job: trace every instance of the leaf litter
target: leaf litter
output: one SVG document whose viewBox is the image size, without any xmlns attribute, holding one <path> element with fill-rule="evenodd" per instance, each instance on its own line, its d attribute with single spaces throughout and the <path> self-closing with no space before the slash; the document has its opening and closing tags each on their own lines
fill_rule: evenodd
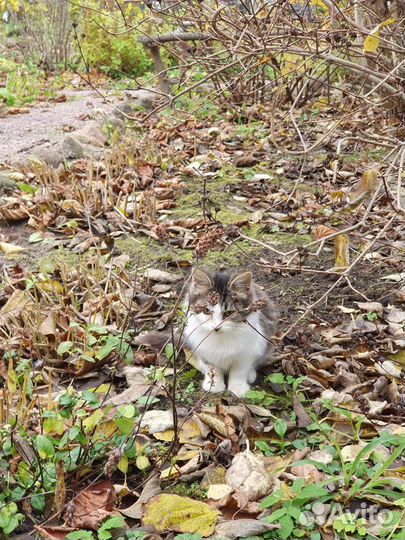
<svg viewBox="0 0 405 540">
<path fill-rule="evenodd" d="M 147 527 L 158 537 L 171 538 L 176 533 L 202 536 L 287 538 L 286 531 L 302 536 L 318 531 L 325 540 L 338 528 L 332 516 L 353 510 L 360 501 L 365 501 L 365 530 L 374 535 L 385 534 L 385 524 L 377 522 L 366 509 L 376 508 L 377 513 L 389 508 L 397 531 L 403 526 L 405 312 L 403 306 L 405 234 L 399 222 L 376 242 L 348 276 L 344 273 L 387 221 L 393 209 L 381 197 L 364 224 L 361 220 L 387 166 L 383 161 L 377 169 L 360 159 L 344 163 L 334 182 L 324 180 L 335 175 L 323 156 L 315 154 L 303 166 L 295 159 L 283 159 L 265 146 L 246 137 L 230 116 L 222 116 L 215 138 L 209 120 L 185 120 L 165 115 L 150 118 L 141 133 L 121 141 L 98 162 L 78 161 L 57 172 L 35 162 L 23 174 L 28 189 L 1 199 L 0 215 L 10 225 L 26 221 L 34 234 L 28 247 L 2 233 L 3 278 L 0 290 L 0 344 L 4 390 L 1 403 L 3 452 L 0 459 L 11 472 L 9 487 L 15 499 L 27 500 L 21 511 L 36 519 L 38 533 L 45 538 L 64 538 L 74 529 L 96 530 L 120 511 L 134 531 Z M 195 368 L 180 354 L 157 354 L 139 347 L 136 336 L 148 328 L 165 329 L 181 318 L 173 309 L 188 268 L 198 261 L 211 266 L 253 267 L 259 280 L 281 307 L 283 337 L 274 362 L 243 403 L 202 393 Z M 23 256 L 25 248 L 33 250 L 43 247 L 48 259 L 32 266 Z M 133 238 L 136 251 L 121 253 L 122 240 Z M 311 306 L 343 275 L 342 281 L 319 305 Z M 280 127 L 279 139 L 288 147 L 290 134 Z M 266 130 L 266 111 L 261 111 L 260 129 Z M 257 123 L 257 114 L 246 110 L 250 122 Z M 303 313 L 307 318 L 288 330 Z M 353 133 L 363 126 L 352 124 Z"/>
</svg>

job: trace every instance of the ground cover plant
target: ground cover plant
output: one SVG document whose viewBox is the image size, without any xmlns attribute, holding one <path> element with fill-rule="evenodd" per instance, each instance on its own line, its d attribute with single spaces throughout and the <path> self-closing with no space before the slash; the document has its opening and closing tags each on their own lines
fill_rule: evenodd
<svg viewBox="0 0 405 540">
<path fill-rule="evenodd" d="M 402 540 L 405 526 L 405 427 L 404 423 L 405 287 L 403 46 L 399 38 L 404 22 L 400 3 L 351 4 L 344 2 L 242 2 L 229 6 L 187 1 L 174 6 L 164 2 L 136 8 L 153 44 L 143 42 L 129 24 L 123 2 L 85 2 L 71 7 L 88 13 L 84 25 L 97 20 L 97 44 L 105 31 L 118 46 L 132 40 L 144 63 L 164 62 L 164 72 L 147 78 L 157 97 L 152 106 L 137 105 L 120 113 L 126 124 L 106 125 L 98 156 L 67 159 L 55 168 L 35 157 L 17 167 L 4 161 L 0 186 L 0 533 L 4 538 L 97 539 L 200 540 L 204 538 Z M 193 352 L 168 345 L 159 353 L 140 344 L 139 335 L 152 329 L 169 333 L 184 325 L 185 314 L 178 300 L 195 265 L 215 270 L 250 270 L 281 311 L 274 357 L 245 397 L 205 393 Z M 103 94 L 111 84 L 100 78 L 97 90 Z M 75 68 L 91 86 L 98 80 Z M 135 72 L 134 88 L 146 85 Z M 112 28 L 99 21 L 112 14 Z"/>
</svg>

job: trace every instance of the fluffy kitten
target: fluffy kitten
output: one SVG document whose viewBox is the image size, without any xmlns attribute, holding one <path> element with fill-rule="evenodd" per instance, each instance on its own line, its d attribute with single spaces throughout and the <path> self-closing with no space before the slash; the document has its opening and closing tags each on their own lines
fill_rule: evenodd
<svg viewBox="0 0 405 540">
<path fill-rule="evenodd" d="M 197 269 L 193 273 L 192 280 L 184 302 L 187 318 L 184 334 L 186 345 L 196 356 L 205 375 L 203 387 L 206 391 L 221 392 L 226 389 L 224 375 L 228 373 L 228 389 L 239 397 L 244 396 L 256 378 L 256 368 L 266 363 L 273 349 L 270 339 L 275 331 L 278 314 L 274 305 L 253 282 L 251 271 L 233 275 L 225 273 L 210 273 Z"/>
</svg>

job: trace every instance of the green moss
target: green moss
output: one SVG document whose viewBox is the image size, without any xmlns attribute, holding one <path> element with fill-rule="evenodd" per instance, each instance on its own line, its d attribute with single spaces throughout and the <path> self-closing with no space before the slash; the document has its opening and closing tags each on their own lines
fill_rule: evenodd
<svg viewBox="0 0 405 540">
<path fill-rule="evenodd" d="M 192 260 L 192 254 L 191 250 L 176 249 L 172 249 L 168 246 L 161 244 L 155 240 L 144 236 L 135 237 L 131 236 L 116 238 L 115 245 L 119 251 L 130 256 L 132 258 L 132 266 L 158 263 L 160 264 L 174 260 Z"/>
<path fill-rule="evenodd" d="M 372 149 L 363 149 L 360 151 L 355 151 L 351 153 L 344 154 L 342 158 L 344 163 L 350 164 L 359 163 L 364 163 L 368 161 L 373 162 L 380 162 L 384 158 L 388 151 L 387 148 L 374 148 Z"/>
<path fill-rule="evenodd" d="M 47 273 L 54 270 L 51 270 L 61 265 L 65 265 L 71 268 L 76 268 L 90 256 L 87 254 L 81 255 L 74 252 L 63 247 L 59 247 L 58 249 L 50 251 L 45 255 L 38 257 L 36 261 L 36 266 L 37 264 L 39 271 Z"/>
<path fill-rule="evenodd" d="M 184 483 L 180 483 L 176 485 L 167 486 L 169 487 L 164 491 L 167 493 L 178 494 L 176 495 L 189 497 L 195 500 L 205 500 L 207 496 L 207 491 L 201 488 L 199 482 L 194 482 L 190 484 Z"/>
</svg>

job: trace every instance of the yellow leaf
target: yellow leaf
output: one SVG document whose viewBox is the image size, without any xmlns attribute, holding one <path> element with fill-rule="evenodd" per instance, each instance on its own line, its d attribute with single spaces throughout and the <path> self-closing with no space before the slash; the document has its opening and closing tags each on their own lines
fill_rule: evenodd
<svg viewBox="0 0 405 540">
<path fill-rule="evenodd" d="M 20 253 L 25 250 L 24 249 L 23 247 L 5 242 L 0 242 L 0 251 L 7 255 L 11 255 Z"/>
<path fill-rule="evenodd" d="M 163 432 L 157 432 L 153 434 L 154 437 L 159 440 L 166 442 L 172 442 L 174 439 L 175 434 L 174 430 L 173 430 L 170 429 Z"/>
<path fill-rule="evenodd" d="M 349 238 L 347 234 L 341 234 L 335 237 L 335 266 L 338 268 L 345 268 L 349 266 Z"/>
<path fill-rule="evenodd" d="M 47 280 L 49 281 L 40 282 L 35 285 L 43 292 L 58 294 L 63 294 L 64 292 L 64 288 L 62 284 L 58 281 L 54 280 Z"/>
<path fill-rule="evenodd" d="M 160 474 L 160 479 L 163 480 L 170 480 L 177 477 L 181 476 L 181 472 L 179 468 L 175 465 L 172 465 L 162 470 Z"/>
<path fill-rule="evenodd" d="M 127 456 L 123 455 L 117 465 L 117 468 L 124 474 L 126 474 L 128 470 L 128 460 Z"/>
<path fill-rule="evenodd" d="M 377 25 L 370 33 L 366 38 L 363 45 L 363 53 L 376 53 L 379 46 L 380 40 L 379 35 L 380 37 L 380 31 L 383 27 L 391 24 L 397 21 L 395 19 L 389 19 Z"/>
<path fill-rule="evenodd" d="M 198 424 L 195 420 L 187 420 L 181 427 L 179 435 L 179 443 L 186 443 L 191 441 L 201 436 L 201 431 Z"/>
<path fill-rule="evenodd" d="M 173 461 L 175 462 L 182 461 L 188 461 L 197 456 L 201 452 L 198 450 L 191 450 L 180 453 L 173 457 Z"/>
<path fill-rule="evenodd" d="M 389 355 L 389 358 L 394 361 L 394 362 L 399 364 L 405 366 L 405 350 L 403 349 L 402 349 L 393 354 Z"/>
<path fill-rule="evenodd" d="M 83 425 L 85 429 L 86 433 L 92 430 L 98 425 L 104 414 L 102 410 L 98 408 L 95 412 L 88 417 L 83 420 Z"/>
<path fill-rule="evenodd" d="M 101 423 L 97 425 L 93 438 L 95 440 L 104 440 L 109 439 L 114 435 L 117 430 L 117 428 L 116 424 L 114 420 L 110 420 Z"/>
<path fill-rule="evenodd" d="M 350 197 L 353 200 L 357 199 L 360 194 L 374 192 L 378 185 L 379 181 L 379 173 L 377 169 L 369 169 L 364 171 L 363 175 L 357 183 Z"/>
<path fill-rule="evenodd" d="M 215 525 L 220 514 L 218 510 L 211 507 L 207 504 L 200 501 L 195 501 L 187 497 L 183 497 L 172 494 L 162 494 L 154 497 L 146 504 L 142 520 L 144 525 L 151 525 L 160 532 L 169 531 L 174 531 L 182 533 L 197 533 L 204 537 L 209 536 L 214 533 Z"/>
<path fill-rule="evenodd" d="M 136 465 L 139 470 L 143 470 L 149 467 L 150 463 L 150 462 L 147 456 L 143 455 L 141 455 L 137 457 L 136 461 Z"/>
</svg>

